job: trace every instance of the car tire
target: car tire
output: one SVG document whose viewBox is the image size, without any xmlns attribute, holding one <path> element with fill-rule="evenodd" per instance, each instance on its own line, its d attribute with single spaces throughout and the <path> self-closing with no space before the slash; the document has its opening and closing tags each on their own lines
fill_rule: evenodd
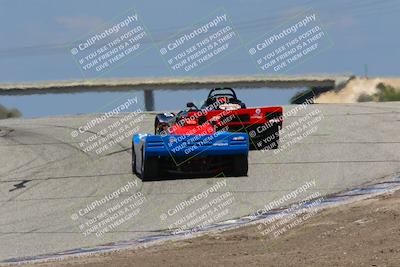
<svg viewBox="0 0 400 267">
<path fill-rule="evenodd" d="M 250 149 L 253 150 L 271 150 L 278 149 L 279 145 L 279 129 L 278 125 L 274 125 L 264 133 L 261 135 L 250 139 Z M 263 141 L 268 138 L 272 139 L 267 142 Z M 273 138 L 269 137 L 273 136 Z"/>
<path fill-rule="evenodd" d="M 159 173 L 158 159 L 156 158 L 149 158 L 145 160 L 144 159 L 144 155 L 142 155 L 142 156 L 141 177 L 142 181 L 150 181 L 157 177 Z"/>
<path fill-rule="evenodd" d="M 132 168 L 132 172 L 133 174 L 137 174 L 136 167 L 136 156 L 133 141 L 132 143 L 132 164 L 131 162 Z"/>
<path fill-rule="evenodd" d="M 157 135 L 158 134 L 157 130 L 159 123 L 159 121 L 157 117 L 155 118 L 154 127 L 154 134 Z"/>
<path fill-rule="evenodd" d="M 233 166 L 232 175 L 235 176 L 247 176 L 248 170 L 248 155 L 237 155 L 233 157 Z"/>
</svg>

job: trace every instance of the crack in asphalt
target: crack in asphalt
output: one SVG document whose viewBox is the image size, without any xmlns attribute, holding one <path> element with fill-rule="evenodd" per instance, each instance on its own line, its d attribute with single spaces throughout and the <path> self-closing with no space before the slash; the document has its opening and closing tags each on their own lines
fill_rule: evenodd
<svg viewBox="0 0 400 267">
<path fill-rule="evenodd" d="M 23 188 L 27 187 L 24 185 L 32 180 L 24 180 L 19 183 L 12 185 L 15 187 L 11 189 L 8 191 L 10 192 Z"/>
</svg>

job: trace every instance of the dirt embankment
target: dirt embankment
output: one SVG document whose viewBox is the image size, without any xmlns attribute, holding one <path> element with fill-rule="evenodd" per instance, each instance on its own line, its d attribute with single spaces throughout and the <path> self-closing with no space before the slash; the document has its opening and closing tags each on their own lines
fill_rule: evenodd
<svg viewBox="0 0 400 267">
<path fill-rule="evenodd" d="M 354 103 L 359 102 L 360 97 L 364 95 L 371 96 L 378 93 L 378 85 L 382 84 L 385 86 L 390 86 L 400 92 L 400 78 L 374 78 L 370 79 L 362 78 L 356 78 L 349 81 L 344 88 L 337 92 L 331 91 L 324 93 L 317 97 L 315 103 Z"/>
<path fill-rule="evenodd" d="M 73 258 L 60 262 L 53 262 L 31 265 L 36 267 L 41 266 L 171 266 L 299 266 L 400 266 L 400 191 L 393 194 L 381 196 L 334 208 L 321 211 L 303 223 L 276 237 L 268 237 L 261 235 L 256 226 L 251 226 L 216 234 L 209 235 L 189 240 L 170 242 L 145 249 L 120 251 L 94 256 L 78 258 Z"/>
</svg>

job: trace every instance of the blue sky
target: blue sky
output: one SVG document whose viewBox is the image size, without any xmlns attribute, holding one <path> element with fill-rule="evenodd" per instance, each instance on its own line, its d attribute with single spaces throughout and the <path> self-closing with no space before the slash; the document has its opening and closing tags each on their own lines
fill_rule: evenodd
<svg viewBox="0 0 400 267">
<path fill-rule="evenodd" d="M 400 24 L 400 2 L 396 0 L 364 0 L 360 1 L 328 0 L 323 1 L 303 0 L 293 1 L 229 0 L 218 1 L 212 0 L 193 1 L 187 0 L 156 1 L 152 0 L 141 1 L 123 0 L 114 1 L 104 0 L 57 0 L 37 0 L 33 1 L 19 0 L 0 0 L 0 83 L 32 81 L 65 80 L 79 80 L 91 78 L 152 77 L 178 75 L 200 76 L 213 75 L 242 75 L 263 74 L 248 53 L 248 46 L 242 44 L 265 38 L 272 31 L 302 12 L 311 9 L 319 19 L 319 23 L 327 34 L 331 45 L 317 55 L 307 58 L 281 74 L 348 74 L 363 75 L 367 65 L 369 76 L 399 76 L 400 38 L 398 31 Z M 210 16 L 220 9 L 225 10 L 235 31 L 239 33 L 241 41 L 237 49 L 194 73 L 172 73 L 159 53 L 158 45 L 183 29 Z M 144 52 L 98 77 L 84 76 L 70 53 L 71 47 L 78 40 L 105 29 L 133 8 L 136 10 L 140 22 L 144 24 L 153 41 L 144 42 Z M 96 112 L 113 99 L 121 97 L 124 93 L 88 93 L 84 94 L 21 96 L 0 96 L 0 103 L 10 108 L 15 107 L 21 110 L 25 117 Z M 239 96 L 251 106 L 287 104 L 290 97 L 300 88 L 290 90 L 263 90 L 239 91 Z M 203 100 L 208 90 L 200 90 L 196 92 L 156 92 L 156 110 L 175 110 L 183 107 L 184 102 Z M 135 94 L 142 98 L 142 92 L 129 92 Z"/>
<path fill-rule="evenodd" d="M 399 58 L 400 37 L 398 33 L 400 2 L 394 0 L 382 1 L 369 0 L 359 1 L 307 1 L 295 1 L 228 0 L 224 1 L 205 0 L 201 1 L 108 1 L 104 0 L 68 1 L 40 0 L 31 1 L 13 0 L 0 0 L 0 31 L 2 35 L 0 46 L 0 82 L 83 79 L 82 74 L 76 65 L 68 49 L 69 44 L 116 18 L 131 8 L 135 8 L 141 20 L 146 26 L 155 40 L 162 40 L 220 8 L 224 8 L 243 40 L 253 40 L 264 35 L 281 23 L 308 8 L 313 8 L 333 43 L 332 47 L 290 70 L 288 74 L 319 73 L 351 73 L 360 75 L 364 74 L 364 65 L 368 64 L 369 74 L 374 76 L 381 75 L 394 76 L 399 74 L 398 62 Z M 149 47 L 144 54 L 133 58 L 102 77 L 130 77 L 167 76 L 171 75 L 154 45 L 148 43 Z M 205 69 L 196 75 L 255 74 L 260 74 L 245 49 L 240 49 Z"/>
</svg>

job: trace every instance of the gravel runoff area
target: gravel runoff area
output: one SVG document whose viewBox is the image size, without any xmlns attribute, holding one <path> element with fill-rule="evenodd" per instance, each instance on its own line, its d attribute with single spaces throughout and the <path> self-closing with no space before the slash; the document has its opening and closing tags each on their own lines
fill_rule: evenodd
<svg viewBox="0 0 400 267">
<path fill-rule="evenodd" d="M 99 266 L 225 266 L 369 266 L 400 266 L 400 190 L 364 200 L 323 210 L 315 214 L 304 222 L 277 236 L 262 235 L 256 225 L 236 229 L 224 232 L 211 234 L 192 239 L 170 242 L 143 249 L 120 251 L 97 255 L 67 259 L 63 261 L 24 265 L 33 267 L 58 266 L 80 266 L 84 267 Z"/>
</svg>

